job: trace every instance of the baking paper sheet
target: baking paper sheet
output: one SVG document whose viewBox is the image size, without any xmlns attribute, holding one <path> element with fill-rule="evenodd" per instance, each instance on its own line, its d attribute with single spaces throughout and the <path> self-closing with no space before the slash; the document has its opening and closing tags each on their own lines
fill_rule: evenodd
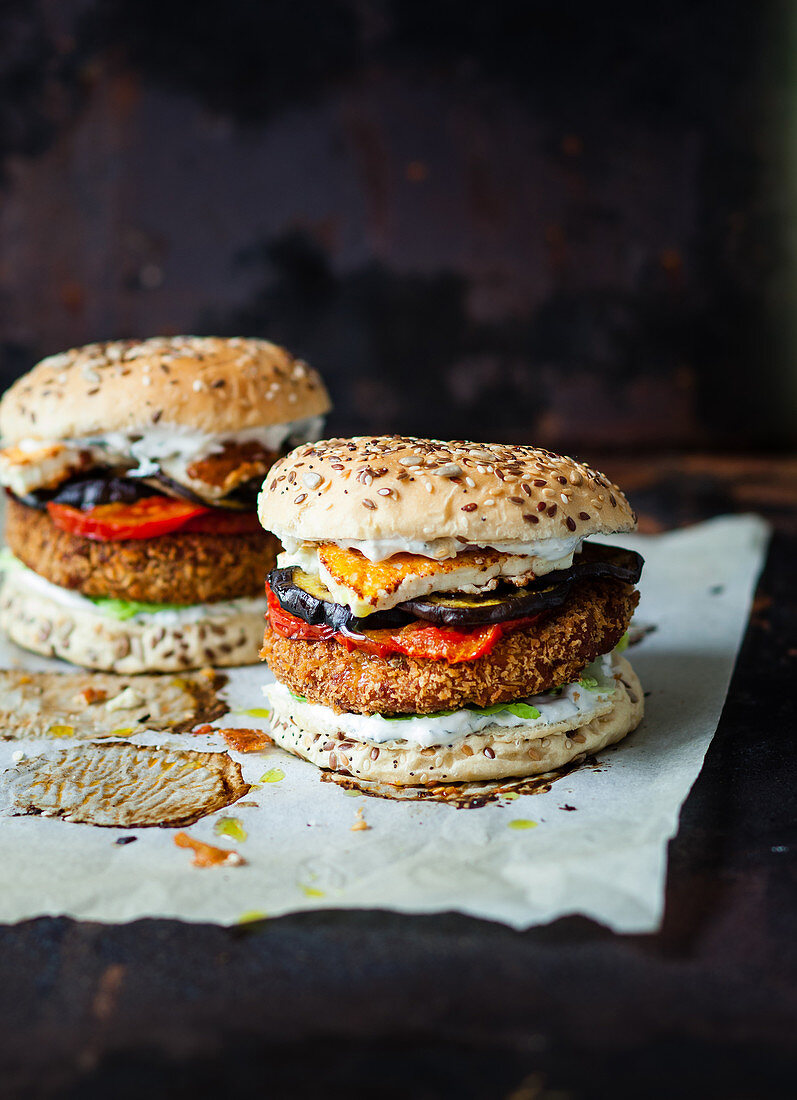
<svg viewBox="0 0 797 1100">
<path fill-rule="evenodd" d="M 45 914 L 106 921 L 166 917 L 225 924 L 318 908 L 384 908 L 416 914 L 452 910 L 524 928 L 570 913 L 583 913 L 620 932 L 654 931 L 662 916 L 668 839 L 676 832 L 680 808 L 699 772 L 720 715 L 768 539 L 768 526 L 755 516 L 725 517 L 662 536 L 616 536 L 609 541 L 640 551 L 646 559 L 636 622 L 657 628 L 627 653 L 648 693 L 644 724 L 622 744 L 599 754 L 597 766 L 584 766 L 554 783 L 550 791 L 469 810 L 443 804 L 398 802 L 351 794 L 321 779 L 315 767 L 274 748 L 260 754 L 238 755 L 246 780 L 259 784 L 244 800 L 256 806 L 233 806 L 192 826 L 190 836 L 240 850 L 245 866 L 201 870 L 191 866 L 190 853 L 174 845 L 174 829 L 106 829 L 36 817 L 0 816 L 0 921 L 15 921 Z M 264 707 L 261 687 L 269 674 L 261 667 L 233 671 L 228 692 L 232 710 Z M 136 743 L 223 749 L 219 736 L 137 735 Z M 0 666 L 67 669 L 60 663 L 36 658 L 3 641 L 0 645 Z M 64 748 L 63 742 L 0 743 L 0 771 L 14 766 L 12 754 L 20 749 L 29 754 Z M 249 835 L 242 843 L 214 835 L 214 824 L 219 816 L 236 816 Z M 232 714 L 215 724 L 250 726 L 266 724 L 244 714 Z M 370 829 L 352 832 L 360 808 Z M 123 834 L 137 837 L 135 843 L 115 844 Z"/>
</svg>

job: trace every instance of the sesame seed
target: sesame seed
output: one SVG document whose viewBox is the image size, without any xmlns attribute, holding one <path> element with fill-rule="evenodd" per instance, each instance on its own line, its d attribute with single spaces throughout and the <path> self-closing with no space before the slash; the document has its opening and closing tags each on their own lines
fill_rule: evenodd
<svg viewBox="0 0 797 1100">
<path fill-rule="evenodd" d="M 151 378 L 147 375 L 143 375 L 141 380 L 143 385 L 147 386 L 151 385 Z"/>
<path fill-rule="evenodd" d="M 467 485 L 471 488 L 475 488 L 475 482 L 470 476 L 466 476 L 464 480 Z"/>
<path fill-rule="evenodd" d="M 313 490 L 317 488 L 321 483 L 323 479 L 319 474 L 311 472 L 305 472 L 302 476 L 302 480 L 304 484 L 308 489 Z"/>
<path fill-rule="evenodd" d="M 198 392 L 202 391 L 205 387 L 204 382 L 200 379 L 195 379 L 192 384 L 192 388 L 194 392 Z"/>
<path fill-rule="evenodd" d="M 378 493 L 383 496 L 390 496 L 392 491 L 389 487 L 379 488 Z"/>
</svg>

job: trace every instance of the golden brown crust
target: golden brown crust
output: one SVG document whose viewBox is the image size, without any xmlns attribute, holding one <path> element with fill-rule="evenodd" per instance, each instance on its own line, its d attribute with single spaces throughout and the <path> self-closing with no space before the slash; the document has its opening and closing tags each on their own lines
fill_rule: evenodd
<svg viewBox="0 0 797 1100">
<path fill-rule="evenodd" d="M 23 563 L 50 582 L 91 597 L 108 597 L 156 603 L 195 604 L 262 595 L 264 575 L 274 567 L 279 544 L 274 536 L 265 532 L 244 535 L 172 534 L 149 539 L 100 542 L 67 533 L 55 526 L 47 513 L 33 509 L 9 497 L 6 524 L 6 540 L 11 550 Z"/>
<path fill-rule="evenodd" d="M 336 641 L 316 642 L 283 639 L 267 625 L 262 654 L 277 679 L 310 701 L 329 705 L 340 711 L 367 713 L 426 713 L 469 705 L 487 706 L 536 694 L 571 681 L 596 657 L 613 649 L 625 632 L 639 598 L 632 586 L 609 580 L 598 580 L 579 583 L 566 603 L 542 621 L 504 636 L 489 655 L 470 662 L 451 665 L 444 661 L 411 658 L 399 655 L 387 659 L 347 650 Z"/>
</svg>

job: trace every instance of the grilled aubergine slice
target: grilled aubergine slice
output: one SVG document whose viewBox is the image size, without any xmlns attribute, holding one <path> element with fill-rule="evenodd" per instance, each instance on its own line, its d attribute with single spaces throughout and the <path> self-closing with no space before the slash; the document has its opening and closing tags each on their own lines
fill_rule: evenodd
<svg viewBox="0 0 797 1100">
<path fill-rule="evenodd" d="M 326 625 L 338 632 L 359 632 L 369 629 L 397 628 L 417 618 L 454 629 L 494 624 L 557 608 L 565 602 L 574 584 L 589 578 L 608 578 L 635 585 L 641 574 L 643 558 L 635 552 L 596 544 L 585 544 L 570 568 L 550 573 L 521 588 L 504 584 L 485 594 L 442 593 L 411 600 L 385 611 L 379 611 L 363 618 L 355 616 L 348 607 L 334 603 L 328 590 L 320 580 L 295 567 L 274 570 L 269 576 L 270 587 L 282 608 L 311 625 Z"/>
</svg>

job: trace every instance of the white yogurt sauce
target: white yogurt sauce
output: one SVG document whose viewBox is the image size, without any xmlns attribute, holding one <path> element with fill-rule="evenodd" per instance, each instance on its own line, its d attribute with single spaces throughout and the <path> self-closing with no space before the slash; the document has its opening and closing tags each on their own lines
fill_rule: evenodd
<svg viewBox="0 0 797 1100">
<path fill-rule="evenodd" d="M 401 720 L 387 719 L 378 714 L 365 715 L 348 712 L 336 713 L 331 707 L 299 700 L 284 684 L 276 683 L 264 686 L 262 690 L 276 716 L 290 716 L 307 729 L 325 735 L 339 732 L 356 740 L 379 744 L 390 741 L 403 740 L 424 748 L 440 745 L 454 745 L 469 735 L 490 727 L 521 729 L 526 737 L 531 732 L 542 737 L 547 729 L 567 720 L 573 729 L 585 724 L 606 711 L 615 689 L 612 654 L 596 659 L 581 675 L 598 680 L 597 688 L 588 689 L 577 683 L 566 685 L 560 694 L 542 694 L 519 700 L 536 708 L 541 716 L 537 718 L 520 718 L 506 710 L 485 714 L 477 710 L 461 709 L 446 715 L 409 717 Z"/>
<path fill-rule="evenodd" d="M 132 458 L 138 463 L 137 468 L 129 472 L 133 476 L 150 476 L 156 473 L 161 462 L 178 462 L 188 465 L 223 450 L 225 444 L 244 444 L 257 441 L 268 451 L 278 451 L 288 439 L 295 444 L 316 439 L 323 431 L 323 417 L 309 417 L 283 424 L 256 427 L 222 434 L 209 433 L 183 425 L 165 424 L 150 425 L 139 429 L 104 433 L 65 442 L 76 448 L 97 448 L 104 453 Z"/>
<path fill-rule="evenodd" d="M 209 618 L 226 617 L 236 613 L 265 614 L 266 600 L 259 597 L 190 605 L 176 609 L 168 608 L 152 612 L 139 612 L 123 621 L 133 623 L 172 626 L 201 621 Z M 28 568 L 17 559 L 12 559 L 8 554 L 5 561 L 0 563 L 0 570 L 13 571 L 18 581 L 34 593 L 52 600 L 61 606 L 77 610 L 107 619 L 117 618 L 92 600 L 77 592 L 55 585 Z"/>
<path fill-rule="evenodd" d="M 491 542 L 463 544 L 454 538 L 444 537 L 429 541 L 397 538 L 368 540 L 327 539 L 342 548 L 357 550 L 372 562 L 380 562 L 400 553 L 416 554 L 435 560 L 444 560 L 453 558 L 467 548 L 494 549 L 502 553 L 532 557 L 543 562 L 556 564 L 556 568 L 565 568 L 571 564 L 573 554 L 579 552 L 584 536 L 569 536 L 561 538 L 548 538 L 529 543 L 516 540 L 495 540 Z M 287 554 L 297 554 L 304 546 L 301 540 L 284 535 L 281 540 Z"/>
</svg>

